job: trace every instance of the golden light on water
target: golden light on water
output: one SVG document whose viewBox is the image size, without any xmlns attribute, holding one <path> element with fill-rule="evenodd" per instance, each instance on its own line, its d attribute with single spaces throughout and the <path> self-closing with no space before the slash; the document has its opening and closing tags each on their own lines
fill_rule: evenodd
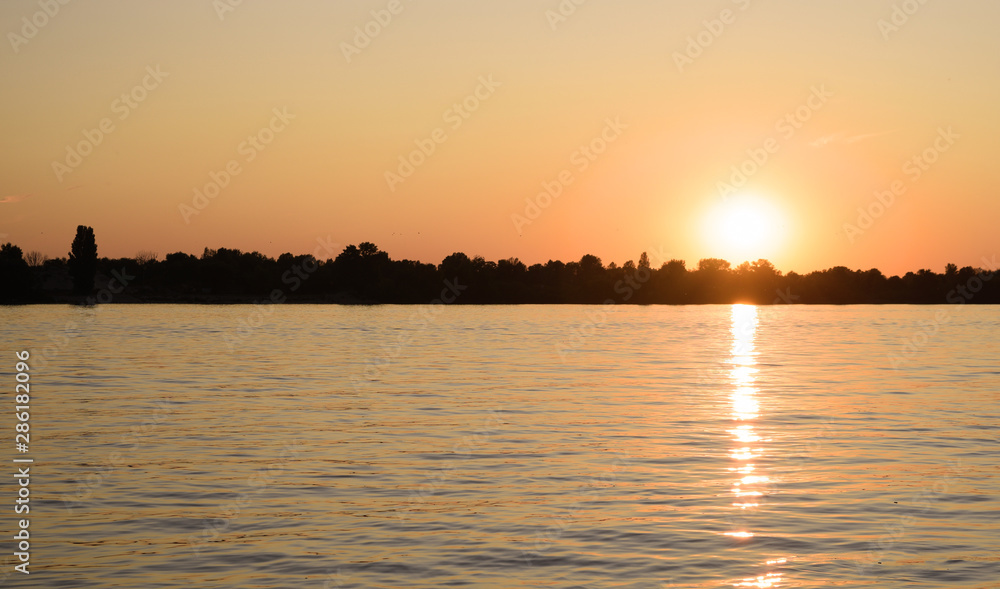
<svg viewBox="0 0 1000 589">
<path fill-rule="evenodd" d="M 757 371 L 752 368 L 756 354 L 755 349 L 755 337 L 758 320 L 756 306 L 738 304 L 732 306 L 732 325 L 730 330 L 733 337 L 732 354 L 731 363 L 748 367 L 751 374 Z M 738 380 L 747 374 L 748 370 L 735 369 L 730 372 L 734 379 Z"/>
<path fill-rule="evenodd" d="M 757 370 L 751 366 L 745 365 L 732 368 L 731 375 L 738 385 L 748 386 L 754 382 L 754 376 Z M 752 359 L 748 360 L 741 358 L 734 358 L 742 363 L 752 362 Z"/>
<path fill-rule="evenodd" d="M 734 587 L 747 587 L 760 588 L 777 587 L 779 582 L 781 581 L 782 573 L 766 573 L 768 574 L 755 577 L 747 578 L 741 582 L 734 584 Z"/>
<path fill-rule="evenodd" d="M 761 411 L 756 376 L 760 370 L 755 366 L 757 357 L 756 338 L 758 322 L 758 312 L 756 307 L 747 305 L 733 305 L 732 310 L 731 336 L 732 340 L 729 375 L 733 388 L 731 395 L 732 419 L 738 424 L 728 431 L 734 441 L 729 455 L 737 464 L 727 469 L 739 475 L 733 482 L 730 493 L 735 497 L 732 506 L 742 514 L 750 513 L 760 507 L 758 500 L 766 495 L 763 486 L 771 482 L 770 476 L 757 472 L 757 466 L 753 461 L 765 455 L 767 440 L 757 431 L 754 421 L 759 418 Z M 762 575 L 745 578 L 733 584 L 734 587 L 778 587 L 782 579 L 782 573 L 771 571 Z M 756 533 L 739 524 L 736 529 L 729 531 L 723 535 L 742 540 L 750 540 Z M 766 566 L 772 567 L 785 563 L 786 559 L 778 558 L 766 561 Z"/>
<path fill-rule="evenodd" d="M 760 441 L 760 436 L 753 432 L 752 426 L 744 425 L 730 431 L 738 441 L 746 443 Z"/>
<path fill-rule="evenodd" d="M 752 389 L 745 387 L 740 387 L 732 396 L 734 415 L 734 419 L 743 420 L 749 420 L 758 416 L 759 406 L 752 393 Z"/>
</svg>

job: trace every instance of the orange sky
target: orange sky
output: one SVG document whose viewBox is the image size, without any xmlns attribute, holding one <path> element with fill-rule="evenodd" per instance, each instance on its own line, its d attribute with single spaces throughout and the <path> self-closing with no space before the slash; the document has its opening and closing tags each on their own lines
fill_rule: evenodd
<svg viewBox="0 0 1000 589">
<path fill-rule="evenodd" d="M 794 0 L 720 0 L 712 3 L 590 0 L 579 6 L 556 0 L 420 0 L 241 2 L 201 0 L 76 2 L 8 0 L 0 4 L 3 141 L 0 145 L 0 239 L 53 256 L 65 256 L 78 224 L 94 226 L 101 256 L 130 256 L 141 250 L 200 253 L 204 247 L 231 247 L 274 254 L 312 252 L 318 237 L 345 244 L 371 240 L 393 256 L 436 263 L 455 250 L 492 259 L 515 256 L 528 263 L 593 254 L 620 264 L 646 250 L 695 262 L 702 257 L 769 258 L 782 270 L 803 272 L 839 265 L 896 273 L 954 263 L 973 266 L 996 253 L 999 166 L 987 160 L 1000 152 L 1000 38 L 995 33 L 1000 4 L 979 1 L 853 0 L 817 3 Z M 724 221 L 730 209 L 754 221 Z M 859 222 L 859 206 L 876 214 Z M 733 165 L 749 173 L 733 179 Z"/>
</svg>

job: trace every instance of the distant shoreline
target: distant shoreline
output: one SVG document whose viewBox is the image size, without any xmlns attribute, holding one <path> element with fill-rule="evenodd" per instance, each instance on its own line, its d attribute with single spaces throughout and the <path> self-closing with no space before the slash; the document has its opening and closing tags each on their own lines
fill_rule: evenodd
<svg viewBox="0 0 1000 589">
<path fill-rule="evenodd" d="M 371 242 L 348 246 L 338 255 L 323 260 L 311 255 L 283 254 L 277 258 L 231 249 L 206 249 L 200 257 L 179 252 L 168 254 L 162 261 L 154 254 L 119 259 L 97 258 L 93 236 L 81 225 L 78 233 L 89 237 L 89 252 L 81 252 L 77 262 L 63 258 L 28 262 L 16 246 L 5 244 L 0 261 L 0 304 L 174 304 L 211 305 L 296 304 L 362 306 L 387 305 L 725 305 L 741 303 L 757 305 L 887 305 L 1000 304 L 1000 280 L 995 280 L 997 260 L 983 257 L 983 267 L 947 265 L 940 274 L 926 268 L 900 276 L 887 276 L 877 269 L 855 270 L 841 266 L 804 274 L 779 272 L 767 259 L 733 266 L 726 260 L 712 258 L 700 259 L 693 270 L 684 261 L 644 252 L 634 261 L 605 264 L 597 256 L 585 255 L 578 261 L 526 265 L 516 258 L 491 261 L 457 252 L 434 264 L 392 259 Z"/>
<path fill-rule="evenodd" d="M 109 305 L 150 305 L 219 306 L 274 305 L 302 305 L 356 307 L 406 306 L 413 307 L 433 305 L 453 307 L 510 306 L 524 307 L 531 306 L 584 306 L 593 307 L 616 306 L 643 307 L 675 307 L 728 306 L 741 304 L 763 307 L 798 306 L 831 306 L 838 307 L 861 306 L 959 306 L 963 303 L 935 302 L 860 302 L 841 303 L 819 302 L 777 302 L 763 303 L 743 301 L 721 302 L 696 302 L 674 303 L 652 302 L 476 302 L 446 304 L 430 301 L 421 303 L 413 302 L 357 302 L 334 301 L 311 297 L 274 303 L 258 298 L 253 299 L 235 298 L 199 299 L 180 298 L 175 300 L 115 300 L 90 304 L 85 301 L 67 298 L 58 300 L 0 303 L 0 307 L 57 306 L 90 307 Z M 965 304 L 980 306 L 1000 306 L 1000 302 L 992 301 L 979 302 L 972 300 Z"/>
</svg>

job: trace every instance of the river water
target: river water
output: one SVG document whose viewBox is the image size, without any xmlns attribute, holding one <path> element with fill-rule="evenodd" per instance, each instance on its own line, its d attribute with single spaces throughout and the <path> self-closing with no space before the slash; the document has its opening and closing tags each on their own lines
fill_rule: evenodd
<svg viewBox="0 0 1000 589">
<path fill-rule="evenodd" d="M 417 307 L 109 305 L 93 308 L 46 306 L 0 307 L 1 377 L 13 392 L 15 351 L 31 351 L 30 450 L 7 459 L 30 457 L 30 575 L 16 571 L 13 540 L 0 579 L 12 587 L 483 588 L 862 587 L 1000 587 L 1000 308 L 963 306 L 699 306 L 685 307 L 493 306 Z M 0 487 L 10 504 L 4 534 L 16 534 L 14 476 L 7 476 Z M 9 434 L 14 438 L 14 395 L 8 394 Z"/>
</svg>

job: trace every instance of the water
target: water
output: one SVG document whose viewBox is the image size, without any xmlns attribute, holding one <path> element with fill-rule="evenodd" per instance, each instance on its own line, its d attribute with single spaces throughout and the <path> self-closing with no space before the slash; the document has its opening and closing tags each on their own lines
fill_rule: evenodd
<svg viewBox="0 0 1000 589">
<path fill-rule="evenodd" d="M 125 306 L 0 308 L 3 380 L 13 386 L 14 350 L 31 349 L 31 575 L 14 572 L 12 555 L 0 573 L 8 587 L 235 587 L 256 588 L 453 587 L 640 588 L 691 587 L 1000 587 L 1000 501 L 998 497 L 1000 309 L 992 307 L 502 307 L 365 307 Z M 12 505 L 18 489 L 7 476 L 0 490 Z M 8 510 L 3 534 L 14 534 L 15 522 Z"/>
</svg>

